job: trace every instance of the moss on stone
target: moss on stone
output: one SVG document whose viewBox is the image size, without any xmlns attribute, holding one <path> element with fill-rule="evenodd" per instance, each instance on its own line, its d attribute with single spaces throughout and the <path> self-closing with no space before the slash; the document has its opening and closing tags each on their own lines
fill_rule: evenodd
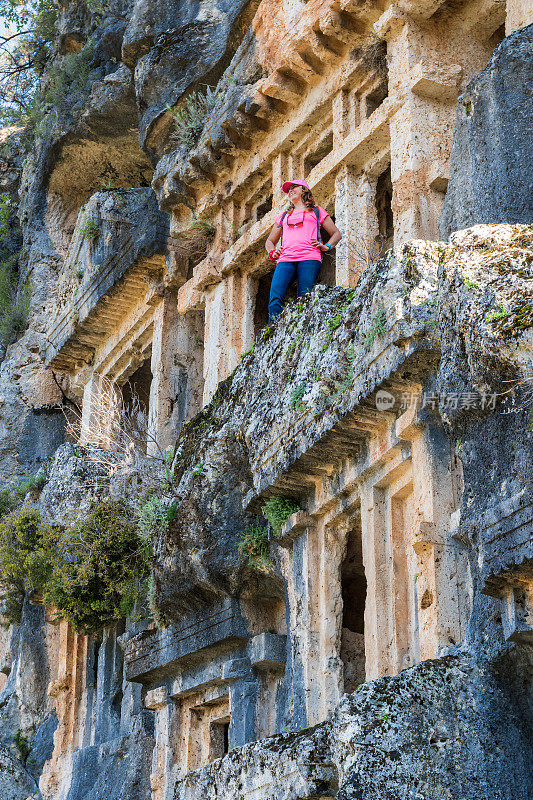
<svg viewBox="0 0 533 800">
<path fill-rule="evenodd" d="M 516 308 L 510 313 L 501 316 L 496 322 L 495 326 L 499 333 L 504 337 L 511 336 L 519 336 L 525 330 L 533 327 L 533 304 L 526 303 Z"/>
</svg>

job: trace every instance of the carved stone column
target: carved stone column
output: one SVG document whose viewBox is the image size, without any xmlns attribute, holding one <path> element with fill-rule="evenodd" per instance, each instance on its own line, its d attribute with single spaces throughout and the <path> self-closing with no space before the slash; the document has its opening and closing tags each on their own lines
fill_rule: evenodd
<svg viewBox="0 0 533 800">
<path fill-rule="evenodd" d="M 449 162 L 455 118 L 457 97 L 472 75 L 485 66 L 490 51 L 479 36 L 473 19 L 471 28 L 465 23 L 464 34 L 451 40 L 441 37 L 437 23 L 423 19 L 423 10 L 418 3 L 413 8 L 416 18 L 397 6 L 391 6 L 382 16 L 376 28 L 376 33 L 386 39 L 388 44 L 389 98 L 398 105 L 390 120 L 390 153 L 393 190 L 392 207 L 394 218 L 394 244 L 396 248 L 410 239 L 438 239 L 437 224 L 443 202 L 449 169 Z"/>
<path fill-rule="evenodd" d="M 393 565 L 390 539 L 387 528 L 385 491 L 383 487 L 373 485 L 372 478 L 367 486 L 363 486 L 361 494 L 361 516 L 363 555 L 363 560 L 367 582 L 364 626 L 365 632 L 366 678 L 370 679 L 383 675 L 393 674 L 394 627 L 393 590 Z"/>
<path fill-rule="evenodd" d="M 227 287 L 225 281 L 209 287 L 205 290 L 205 327 L 204 350 L 204 380 L 203 405 L 208 404 L 216 390 L 218 383 L 228 374 L 226 345 L 227 339 Z"/>
<path fill-rule="evenodd" d="M 372 252 L 379 230 L 376 206 L 376 179 L 366 173 L 358 174 L 356 167 L 344 166 L 336 176 L 335 207 L 336 223 L 344 236 L 336 249 L 336 285 L 355 286 L 366 264 L 367 256 Z"/>
<path fill-rule="evenodd" d="M 106 435 L 106 431 L 102 429 L 103 418 L 102 409 L 103 398 L 102 394 L 105 389 L 106 381 L 102 376 L 94 372 L 85 385 L 83 391 L 82 412 L 80 442 L 83 444 L 91 442 L 99 444 L 105 444 Z"/>
<path fill-rule="evenodd" d="M 161 686 L 147 692 L 144 701 L 145 708 L 155 712 L 155 745 L 152 758 L 152 764 L 150 776 L 150 782 L 152 793 L 151 800 L 164 800 L 168 795 L 167 789 L 173 784 L 173 771 L 175 759 L 173 754 L 172 739 L 174 703 L 166 686 Z"/>
<path fill-rule="evenodd" d="M 297 728 L 320 721 L 320 697 L 323 678 L 323 669 L 320 663 L 320 621 L 318 584 L 319 580 L 319 550 L 316 539 L 316 529 L 314 520 L 301 511 L 289 518 L 277 543 L 288 551 L 283 560 L 283 569 L 287 582 L 290 623 L 291 651 L 290 668 L 292 687 L 292 692 L 289 704 L 289 721 L 293 727 Z"/>
<path fill-rule="evenodd" d="M 399 437 L 412 443 L 413 487 L 416 500 L 416 516 L 413 521 L 414 539 L 413 544 L 418 560 L 416 589 L 417 593 L 420 651 L 421 660 L 433 658 L 443 649 L 460 643 L 465 634 L 470 610 L 468 594 L 460 583 L 460 577 L 468 572 L 466 556 L 460 544 L 454 539 L 452 521 L 458 500 L 455 488 L 448 438 L 441 429 L 418 426 L 412 410 L 399 418 L 396 426 Z"/>
<path fill-rule="evenodd" d="M 155 309 L 151 361 L 152 381 L 150 391 L 148 454 L 157 454 L 175 443 L 176 436 L 183 424 L 201 409 L 203 382 L 202 372 L 203 348 L 203 321 L 201 312 L 191 311 L 184 315 L 179 315 L 177 309 L 177 290 L 167 289 Z"/>
<path fill-rule="evenodd" d="M 230 748 L 239 747 L 256 739 L 256 716 L 257 694 L 258 687 L 257 678 L 252 669 L 249 657 L 230 661 L 224 665 L 223 677 L 229 684 L 229 705 L 230 713 L 229 744 Z"/>
</svg>

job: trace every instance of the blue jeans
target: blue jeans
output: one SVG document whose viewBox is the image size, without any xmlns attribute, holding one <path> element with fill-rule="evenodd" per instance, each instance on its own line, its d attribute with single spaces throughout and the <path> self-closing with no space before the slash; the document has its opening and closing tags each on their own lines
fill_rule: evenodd
<svg viewBox="0 0 533 800">
<path fill-rule="evenodd" d="M 294 262 L 282 261 L 277 263 L 271 283 L 269 306 L 269 323 L 273 321 L 278 317 L 282 310 L 285 297 L 288 289 L 295 276 L 297 276 L 297 298 L 301 297 L 312 289 L 317 278 L 321 267 L 321 262 L 317 260 L 305 260 Z"/>
</svg>

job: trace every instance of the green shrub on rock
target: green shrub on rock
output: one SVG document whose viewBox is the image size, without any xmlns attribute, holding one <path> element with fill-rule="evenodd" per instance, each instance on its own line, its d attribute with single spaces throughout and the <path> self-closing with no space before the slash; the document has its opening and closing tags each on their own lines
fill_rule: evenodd
<svg viewBox="0 0 533 800">
<path fill-rule="evenodd" d="M 84 214 L 84 216 L 80 224 L 79 229 L 80 234 L 85 238 L 92 240 L 98 238 L 100 231 L 100 227 L 98 221 L 93 217 L 88 214 Z"/>
<path fill-rule="evenodd" d="M 28 737 L 24 735 L 21 729 L 18 729 L 14 737 L 14 743 L 19 753 L 22 764 L 26 766 L 31 749 Z"/>
<path fill-rule="evenodd" d="M 14 582 L 19 582 L 31 591 L 42 588 L 51 570 L 51 565 L 57 543 L 58 534 L 56 530 L 42 523 L 39 513 L 29 505 L 25 505 L 3 518 L 0 522 L 0 570 L 4 579 L 8 579 Z"/>
<path fill-rule="evenodd" d="M 8 624 L 19 622 L 25 593 L 41 590 L 45 585 L 52 572 L 57 550 L 58 531 L 42 523 L 39 513 L 29 505 L 25 505 L 3 517 L 0 522 L 0 578 L 3 612 L 3 617 Z"/>
<path fill-rule="evenodd" d="M 273 497 L 266 502 L 261 511 L 264 516 L 272 526 L 273 530 L 277 533 L 281 532 L 283 526 L 289 517 L 295 512 L 300 510 L 300 505 L 294 499 L 285 497 Z"/>
<path fill-rule="evenodd" d="M 30 299 L 30 293 L 28 285 L 22 286 L 17 290 L 18 279 L 17 266 L 18 252 L 5 259 L 0 259 L 0 348 L 5 348 L 21 334 L 25 328 L 29 311 Z"/>
<path fill-rule="evenodd" d="M 41 472 L 34 475 L 28 475 L 17 479 L 0 489 L 0 519 L 22 504 L 29 492 L 35 493 L 41 491 L 46 481 L 45 475 Z"/>
<path fill-rule="evenodd" d="M 177 510 L 175 504 L 168 505 L 164 504 L 158 495 L 149 495 L 136 510 L 138 533 L 142 556 L 146 565 L 145 592 L 145 599 L 148 611 L 159 629 L 167 626 L 168 621 L 157 606 L 156 601 L 156 588 L 153 572 L 149 565 L 153 556 L 153 541 L 156 535 L 166 534 Z"/>
<path fill-rule="evenodd" d="M 58 544 L 58 556 L 56 565 L 45 587 L 44 596 L 45 603 L 55 607 L 59 615 L 70 620 L 76 630 L 84 634 L 93 632 L 116 619 L 126 616 L 132 611 L 137 597 L 144 592 L 148 575 L 148 566 L 145 553 L 140 545 L 133 513 L 128 505 L 115 501 L 106 501 L 99 505 L 83 520 L 64 531 Z"/>
<path fill-rule="evenodd" d="M 166 109 L 174 118 L 176 129 L 176 137 L 179 144 L 190 148 L 194 147 L 200 137 L 205 121 L 213 109 L 218 98 L 218 93 L 207 85 L 205 92 L 195 90 L 186 99 L 179 109 L 167 104 Z"/>
<path fill-rule="evenodd" d="M 13 488 L 0 491 L 0 615 L 5 624 L 20 623 L 25 595 L 40 591 L 44 603 L 54 608 L 58 617 L 69 620 L 77 631 L 84 634 L 92 633 L 117 619 L 133 614 L 139 619 L 150 614 L 161 628 L 165 623 L 154 602 L 154 585 L 150 564 L 153 554 L 153 536 L 168 529 L 175 512 L 175 505 L 165 506 L 157 496 L 150 496 L 136 513 L 125 502 L 105 500 L 83 519 L 64 530 L 43 524 L 39 512 L 28 504 L 20 505 L 26 490 L 40 488 L 40 476 L 22 481 Z"/>
<path fill-rule="evenodd" d="M 259 566 L 264 564 L 268 560 L 269 540 L 268 531 L 267 527 L 255 525 L 245 530 L 240 536 L 238 546 L 239 550 L 247 557 L 252 566 Z"/>
<path fill-rule="evenodd" d="M 159 531 L 166 531 L 168 528 L 168 516 L 167 509 L 163 504 L 160 497 L 156 495 L 151 495 L 144 501 L 140 507 L 136 509 L 136 515 L 140 540 L 147 549 L 147 553 L 151 555 L 152 543 L 152 537 Z"/>
</svg>

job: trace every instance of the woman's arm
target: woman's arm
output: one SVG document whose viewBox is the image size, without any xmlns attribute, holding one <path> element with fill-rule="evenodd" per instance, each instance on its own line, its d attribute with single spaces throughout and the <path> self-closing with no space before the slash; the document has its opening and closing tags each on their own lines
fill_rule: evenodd
<svg viewBox="0 0 533 800">
<path fill-rule="evenodd" d="M 276 248 L 276 245 L 279 240 L 281 236 L 281 228 L 276 224 L 272 229 L 267 240 L 265 245 L 266 249 L 269 254 L 274 250 L 273 256 L 273 260 L 279 257 L 281 253 L 281 249 Z"/>
<path fill-rule="evenodd" d="M 327 252 L 337 244 L 343 236 L 329 215 L 328 214 L 322 225 L 326 231 L 330 236 L 329 240 L 327 243 L 331 247 L 327 247 L 325 243 L 319 243 L 317 238 L 311 240 L 312 244 L 322 250 Z"/>
</svg>

